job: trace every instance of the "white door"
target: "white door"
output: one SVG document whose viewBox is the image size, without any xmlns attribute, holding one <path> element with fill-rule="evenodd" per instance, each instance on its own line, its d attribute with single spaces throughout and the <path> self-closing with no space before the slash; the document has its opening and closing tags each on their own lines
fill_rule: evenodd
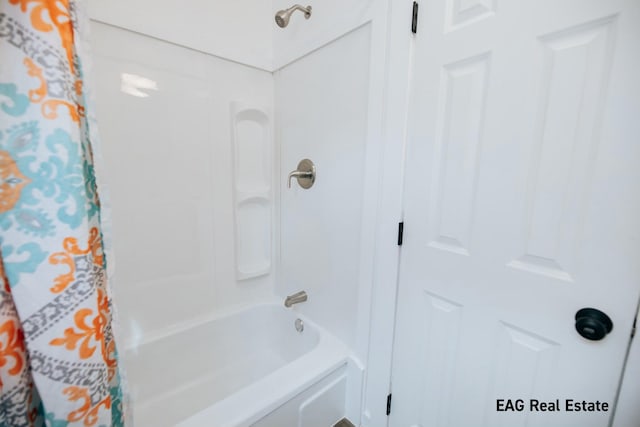
<svg viewBox="0 0 640 427">
<path fill-rule="evenodd" d="M 607 426 L 612 412 L 640 292 L 640 0 L 422 0 L 413 56 L 405 198 L 405 241 L 402 249 L 392 381 L 393 402 L 389 425 L 393 427 Z M 613 330 L 597 342 L 580 337 L 574 325 L 577 310 L 587 307 L 597 308 L 612 318 Z M 498 411 L 498 399 L 523 399 L 523 411 Z M 595 412 L 567 411 L 566 400 L 594 402 Z M 561 404 L 557 412 L 542 411 L 542 404 L 532 408 L 530 399 Z"/>
</svg>

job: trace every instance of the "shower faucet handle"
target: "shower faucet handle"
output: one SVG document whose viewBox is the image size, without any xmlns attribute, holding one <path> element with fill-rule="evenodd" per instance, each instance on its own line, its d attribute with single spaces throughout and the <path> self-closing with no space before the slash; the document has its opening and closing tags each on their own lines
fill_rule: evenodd
<svg viewBox="0 0 640 427">
<path fill-rule="evenodd" d="M 297 180 L 299 185 L 304 189 L 308 189 L 312 187 L 315 182 L 316 173 L 316 169 L 314 164 L 311 160 L 307 159 L 302 159 L 299 163 L 296 170 L 291 172 L 288 176 L 288 188 L 291 188 L 291 181 L 294 176 Z"/>
<path fill-rule="evenodd" d="M 301 179 L 310 178 L 312 178 L 312 174 L 313 173 L 309 172 L 294 171 L 289 174 L 288 179 L 288 188 L 291 188 L 291 179 L 295 177 L 300 182 Z"/>
</svg>

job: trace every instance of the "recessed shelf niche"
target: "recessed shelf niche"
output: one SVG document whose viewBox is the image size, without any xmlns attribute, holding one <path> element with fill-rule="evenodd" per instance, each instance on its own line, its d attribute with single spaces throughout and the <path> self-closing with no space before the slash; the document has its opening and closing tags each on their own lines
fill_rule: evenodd
<svg viewBox="0 0 640 427">
<path fill-rule="evenodd" d="M 272 151 L 272 137 L 270 117 L 266 109 L 247 106 L 234 101 L 231 105 L 231 136 L 233 163 L 233 179 L 235 234 L 236 276 L 237 280 L 244 280 L 268 274 L 271 270 L 272 258 L 272 212 L 273 208 L 271 155 Z"/>
</svg>

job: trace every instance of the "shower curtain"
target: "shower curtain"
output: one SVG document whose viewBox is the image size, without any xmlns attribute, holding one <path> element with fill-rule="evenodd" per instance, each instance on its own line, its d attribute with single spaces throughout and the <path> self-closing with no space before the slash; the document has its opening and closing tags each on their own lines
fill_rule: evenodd
<svg viewBox="0 0 640 427">
<path fill-rule="evenodd" d="M 0 0 L 0 426 L 94 426 L 98 427 L 123 426 L 122 393 L 111 316 L 112 309 L 108 285 L 100 201 L 98 197 L 93 154 L 97 137 L 86 85 L 86 21 L 77 0 Z"/>
</svg>

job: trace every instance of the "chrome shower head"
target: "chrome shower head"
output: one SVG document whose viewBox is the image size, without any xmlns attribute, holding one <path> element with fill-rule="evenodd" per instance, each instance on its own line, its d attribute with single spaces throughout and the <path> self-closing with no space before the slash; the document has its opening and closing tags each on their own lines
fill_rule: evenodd
<svg viewBox="0 0 640 427">
<path fill-rule="evenodd" d="M 303 12 L 306 19 L 310 18 L 312 10 L 311 6 L 304 7 L 298 4 L 297 4 L 287 9 L 278 11 L 275 16 L 275 22 L 279 27 L 284 28 L 288 25 L 291 16 L 297 9 Z"/>
</svg>

